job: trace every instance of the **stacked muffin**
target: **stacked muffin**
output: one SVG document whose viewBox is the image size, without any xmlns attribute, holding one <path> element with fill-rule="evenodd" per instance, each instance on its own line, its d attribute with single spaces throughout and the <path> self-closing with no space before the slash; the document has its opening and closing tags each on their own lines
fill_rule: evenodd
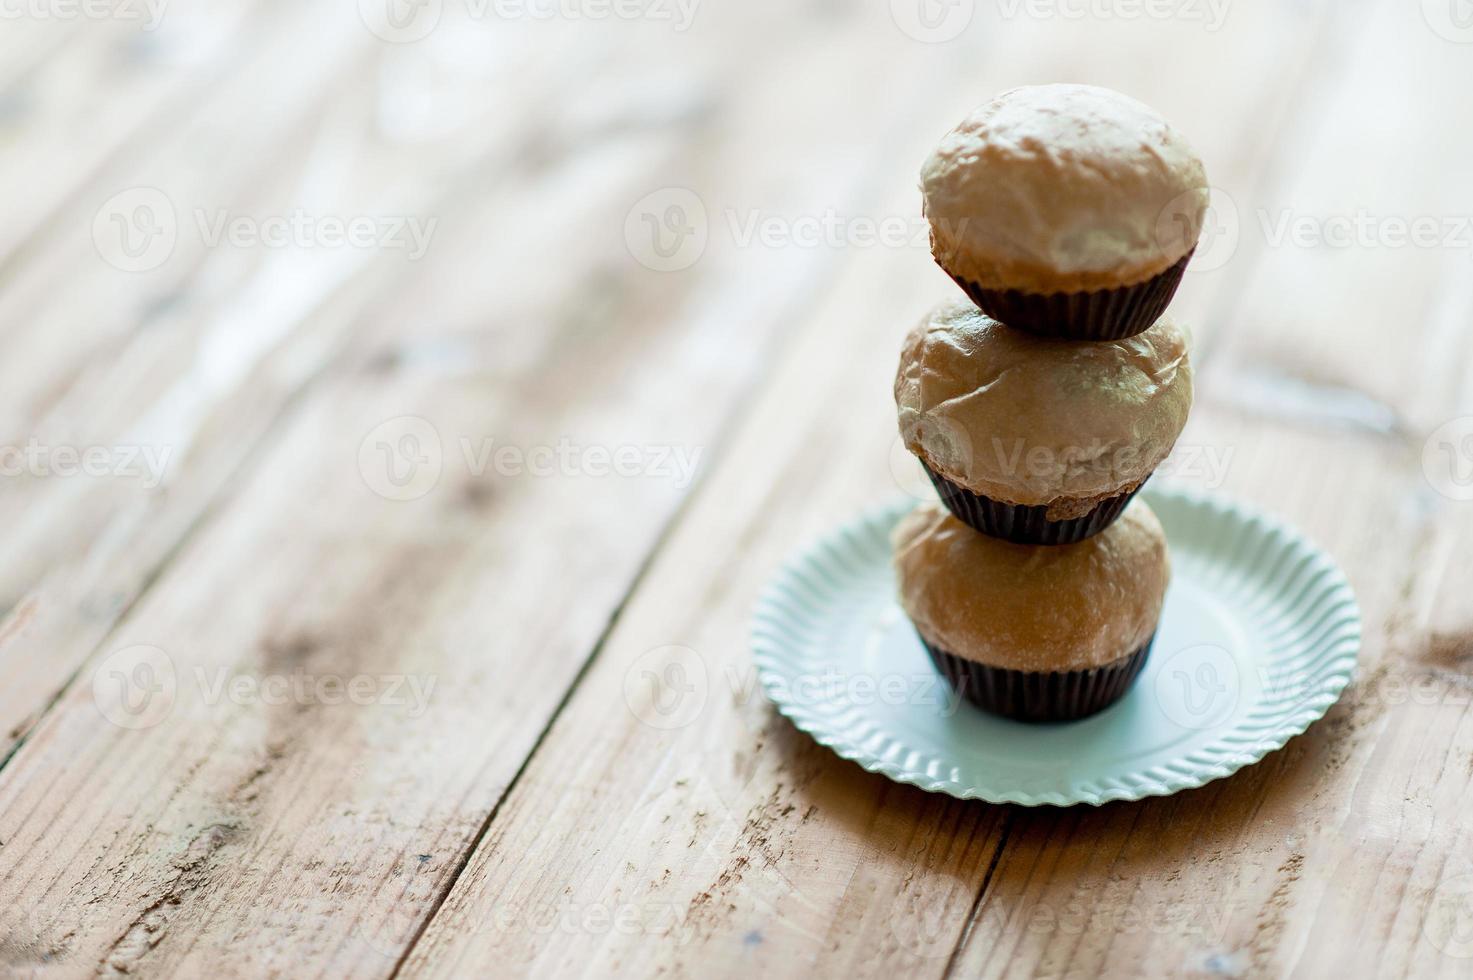
<svg viewBox="0 0 1473 980">
<path fill-rule="evenodd" d="M 1203 166 L 1184 140 L 1151 109 L 1118 93 L 1086 85 L 1048 85 L 1010 90 L 975 111 L 941 142 L 923 168 L 922 185 L 935 259 L 972 300 L 946 302 L 927 315 L 905 340 L 894 388 L 902 436 L 929 476 L 945 506 L 924 505 L 904 519 L 894 534 L 901 600 L 937 666 L 962 694 L 985 709 L 1024 720 L 1066 720 L 1098 712 L 1123 695 L 1145 665 L 1170 574 L 1160 522 L 1135 493 L 1171 450 L 1186 420 L 1193 392 L 1185 333 L 1164 313 L 1199 237 L 1209 193 Z"/>
</svg>

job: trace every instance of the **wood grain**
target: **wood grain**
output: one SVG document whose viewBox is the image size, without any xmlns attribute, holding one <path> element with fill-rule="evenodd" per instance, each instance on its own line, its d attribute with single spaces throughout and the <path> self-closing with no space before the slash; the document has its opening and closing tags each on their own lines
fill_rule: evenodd
<svg viewBox="0 0 1473 980">
<path fill-rule="evenodd" d="M 151 371 L 182 370 L 141 414 L 143 424 L 182 426 L 191 453 L 235 447 L 231 436 L 257 425 L 245 463 L 224 459 L 213 475 L 230 482 L 189 531 L 0 776 L 0 880 L 13 901 L 6 948 L 17 970 L 48 964 L 63 972 L 388 973 L 452 878 L 495 804 L 606 626 L 686 488 L 665 476 L 594 481 L 571 471 L 538 480 L 472 470 L 460 447 L 577 445 L 698 451 L 715 436 L 792 310 L 805 302 L 826 254 L 775 256 L 717 240 L 692 276 L 656 276 L 632 263 L 622 240 L 623 215 L 642 194 L 696 170 L 714 210 L 749 181 L 779 210 L 823 187 L 839 195 L 882 169 L 862 128 L 835 114 L 823 123 L 827 138 L 779 146 L 768 135 L 809 126 L 817 102 L 792 97 L 778 114 L 768 87 L 651 112 L 638 45 L 617 59 L 573 36 L 562 49 L 610 79 L 599 110 L 559 104 L 554 63 L 550 104 L 484 154 L 519 178 L 455 198 L 433 252 L 371 313 L 372 291 L 335 299 L 345 270 L 298 255 L 247 270 L 215 318 L 191 323 L 181 350 L 147 346 Z M 411 502 L 378 498 L 360 468 L 360 448 L 379 423 L 410 415 L 433 421 L 446 467 L 434 492 Z M 300 675 L 339 678 L 402 675 L 435 686 L 433 712 L 406 705 L 271 704 L 210 694 L 218 678 L 259 682 Z M 178 687 L 166 718 L 134 732 L 99 714 L 94 687 L 111 683 L 110 656 L 141 644 L 161 649 Z M 758 59 L 777 79 L 838 70 L 864 53 L 844 46 L 817 60 L 797 35 Z M 706 56 L 677 63 L 699 87 L 737 69 L 736 53 L 711 57 L 725 42 L 762 32 L 756 25 L 708 34 Z M 321 118 L 359 120 L 351 89 L 332 89 L 348 105 L 306 107 Z M 484 165 L 471 144 L 443 148 L 445 169 Z M 351 169 L 303 176 L 306 187 L 353 188 Z M 692 127 L 724 167 L 687 152 Z M 901 103 L 876 76 L 874 96 L 892 117 Z M 47 606 L 40 601 L 15 636 L 33 636 Z M 305 267 L 313 273 L 302 295 L 288 275 Z M 220 347 L 238 356 L 221 365 L 203 356 Z M 321 375 L 300 395 L 279 388 Z M 495 227 L 520 228 L 516 238 L 486 234 Z M 303 147 L 304 168 L 325 151 Z M 857 99 L 855 113 L 880 110 Z"/>
<path fill-rule="evenodd" d="M 1014 852 L 1019 813 L 931 797 L 859 774 L 792 730 L 753 695 L 745 646 L 746 619 L 757 591 L 794 542 L 895 491 L 893 406 L 887 395 L 898 341 L 916 312 L 947 290 L 922 252 L 903 256 L 858 254 L 755 405 L 724 462 L 676 529 L 588 674 L 501 809 L 478 852 L 405 965 L 407 974 L 457 975 L 483 962 L 507 963 L 520 973 L 572 971 L 588 963 L 637 975 L 747 971 L 797 975 L 817 964 L 841 975 L 966 975 L 974 950 L 994 945 L 979 914 Z M 695 662 L 704 668 L 705 709 L 684 727 L 666 731 L 636 701 L 629 715 L 612 714 L 647 670 L 668 670 L 670 644 L 697 652 L 673 659 L 689 674 Z M 572 924 L 554 934 L 495 924 L 497 910 L 568 906 Z M 724 805 L 698 836 L 682 834 L 691 812 L 710 812 L 686 799 L 692 769 Z M 917 867 L 915 852 L 937 823 L 956 826 L 953 858 Z M 1250 187 L 1264 154 L 1237 153 L 1241 171 L 1224 171 L 1233 186 Z M 725 858 L 692 877 L 692 849 Z M 1294 21 L 1306 50 L 1319 38 L 1322 24 Z M 1200 304 L 1221 287 L 1209 277 L 1192 285 Z M 647 905 L 682 911 L 675 920 L 638 914 Z M 622 931 L 596 927 L 622 911 L 633 925 Z M 827 781 L 843 778 L 856 788 L 834 800 Z M 910 151 L 920 160 L 928 136 Z M 997 71 L 1011 68 L 1000 50 Z M 1056 52 L 1065 63 L 1079 51 Z M 572 842 L 597 839 L 596 849 Z M 593 920 L 579 928 L 580 910 Z"/>
<path fill-rule="evenodd" d="M 495 19 L 446 3 L 441 27 L 415 44 L 381 42 L 348 5 L 204 0 L 171 12 L 155 37 L 115 20 L 15 19 L 0 34 L 0 171 L 19 192 L 0 205 L 0 444 L 149 449 L 169 459 L 158 482 L 23 472 L 0 479 L 10 558 L 0 576 L 0 960 L 13 976 L 817 975 L 1460 975 L 1473 870 L 1461 814 L 1470 805 L 1470 504 L 1436 492 L 1422 449 L 1473 407 L 1467 246 L 1392 246 L 1385 220 L 1473 215 L 1465 172 L 1473 137 L 1450 110 L 1469 83 L 1468 47 L 1439 38 L 1426 12 L 1387 0 L 1229 5 L 1219 25 L 1205 3 L 1165 19 L 985 2 L 958 38 L 930 45 L 907 35 L 905 3 L 701 4 L 688 31 L 657 20 Z M 977 100 L 1012 83 L 1095 81 L 1130 91 L 1181 123 L 1207 160 L 1219 207 L 1173 310 L 1195 329 L 1199 400 L 1183 444 L 1216 450 L 1223 473 L 1178 473 L 1282 512 L 1329 549 L 1352 576 L 1368 626 L 1360 678 L 1325 720 L 1256 767 L 1172 798 L 1059 812 L 963 803 L 867 775 L 796 732 L 763 701 L 747 656 L 747 618 L 757 590 L 793 546 L 870 504 L 923 490 L 896 436 L 889 389 L 898 339 L 922 309 L 953 289 L 928 259 L 913 176 L 929 144 Z M 435 223 L 428 250 L 211 246 L 195 215 L 414 216 Z M 130 273 L 104 262 L 91 229 L 115 193 L 157 187 L 180 216 L 178 243 L 158 267 Z M 644 218 L 696 218 L 705 248 L 667 272 L 642 241 Z M 1366 217 L 1371 240 L 1302 243 L 1275 230 Z M 118 700 L 129 681 L 173 684 L 132 714 Z M 625 478 L 586 472 L 623 449 L 643 467 Z M 865 229 L 889 225 L 901 238 L 873 245 Z M 662 702 L 671 684 L 689 685 L 694 701 Z"/>
</svg>

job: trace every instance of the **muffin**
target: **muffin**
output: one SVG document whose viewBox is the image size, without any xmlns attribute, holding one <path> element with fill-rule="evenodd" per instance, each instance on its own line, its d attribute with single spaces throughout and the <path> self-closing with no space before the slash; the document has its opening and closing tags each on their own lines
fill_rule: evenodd
<svg viewBox="0 0 1473 980">
<path fill-rule="evenodd" d="M 941 141 L 922 169 L 922 188 L 935 260 L 985 312 L 1010 326 L 1037 334 L 1083 340 L 1118 339 L 1147 330 L 1169 305 L 1200 235 L 1210 193 L 1203 165 L 1186 141 L 1150 107 L 1114 91 L 1089 85 L 1053 84 L 1010 89 L 977 109 Z"/>
<path fill-rule="evenodd" d="M 1102 710 L 1122 697 L 1144 666 L 1157 626 L 1170 573 L 1164 535 L 1156 516 L 1143 501 L 1135 501 L 1109 530 L 1078 544 L 1056 548 L 1022 545 L 976 534 L 936 504 L 924 504 L 901 520 L 892 535 L 900 601 L 936 666 L 956 691 L 978 706 L 999 715 L 1025 721 L 1061 721 L 1080 718 Z"/>
<path fill-rule="evenodd" d="M 1103 531 L 1122 512 L 1140 486 L 1170 452 L 1186 421 L 1192 398 L 1192 376 L 1185 333 L 1168 317 L 1129 339 L 1086 344 L 1043 338 L 1009 329 L 963 300 L 939 305 L 910 332 L 904 344 L 894 385 L 901 435 L 908 449 L 920 460 L 945 504 L 962 520 L 983 533 L 1023 544 L 1069 544 Z"/>
</svg>

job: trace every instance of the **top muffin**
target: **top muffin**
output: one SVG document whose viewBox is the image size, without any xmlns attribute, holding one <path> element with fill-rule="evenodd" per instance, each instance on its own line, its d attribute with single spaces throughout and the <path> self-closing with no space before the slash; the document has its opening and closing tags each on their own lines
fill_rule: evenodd
<svg viewBox="0 0 1473 980">
<path fill-rule="evenodd" d="M 1120 93 L 1090 85 L 1051 84 L 1010 89 L 977 109 L 941 141 L 922 169 L 922 187 L 936 261 L 952 276 L 986 289 L 1012 289 L 1041 294 L 1111 289 L 1143 282 L 1168 270 L 1194 250 L 1210 197 L 1203 164 L 1185 140 L 1156 111 Z"/>
</svg>

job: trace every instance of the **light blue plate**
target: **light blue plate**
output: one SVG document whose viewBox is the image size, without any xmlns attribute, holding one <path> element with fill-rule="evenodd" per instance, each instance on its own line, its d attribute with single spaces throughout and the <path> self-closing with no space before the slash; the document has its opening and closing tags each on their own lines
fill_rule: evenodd
<svg viewBox="0 0 1473 980">
<path fill-rule="evenodd" d="M 1360 618 L 1352 589 L 1331 558 L 1286 524 L 1233 501 L 1151 483 L 1142 493 L 1166 529 L 1174 571 L 1157 639 L 1142 675 L 1124 699 L 1098 715 L 1072 723 L 1033 725 L 998 718 L 957 700 L 934 668 L 896 601 L 888 535 L 910 502 L 875 511 L 839 528 L 785 564 L 758 601 L 753 628 L 754 659 L 766 694 L 795 725 L 843 757 L 901 782 L 963 798 L 1034 805 L 1094 804 L 1166 795 L 1229 775 L 1281 746 L 1324 714 L 1350 680 L 1360 645 Z"/>
</svg>

